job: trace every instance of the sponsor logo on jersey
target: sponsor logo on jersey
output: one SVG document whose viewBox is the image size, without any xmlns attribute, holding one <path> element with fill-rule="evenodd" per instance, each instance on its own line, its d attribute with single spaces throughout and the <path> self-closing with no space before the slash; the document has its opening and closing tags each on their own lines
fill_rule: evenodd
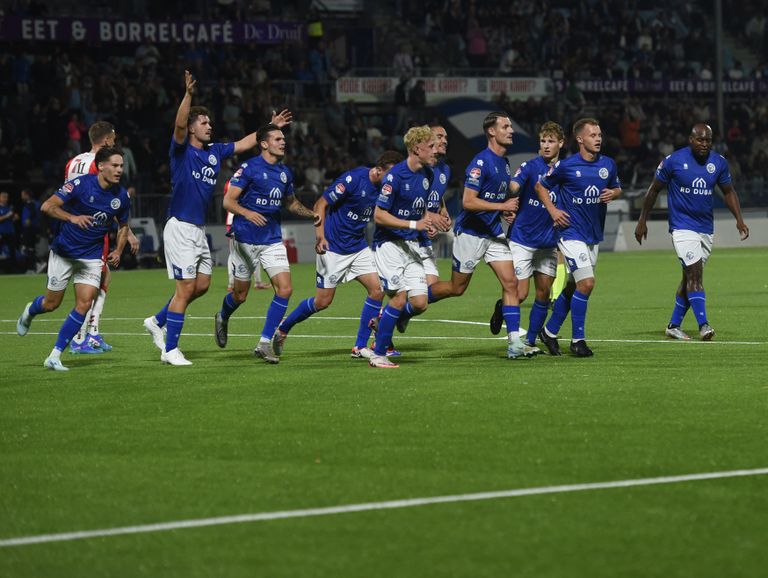
<svg viewBox="0 0 768 578">
<path fill-rule="evenodd" d="M 606 179 L 607 181 L 609 174 L 609 172 L 607 168 L 604 167 L 599 170 L 599 175 L 602 179 Z"/>
<path fill-rule="evenodd" d="M 598 187 L 594 185 L 591 185 L 585 189 L 584 194 L 587 197 L 593 197 L 598 196 L 600 195 L 600 191 Z"/>
<path fill-rule="evenodd" d="M 282 192 L 278 187 L 274 187 L 270 190 L 269 195 L 270 199 L 280 199 L 282 196 Z"/>
<path fill-rule="evenodd" d="M 706 169 L 709 174 L 713 174 L 715 172 L 716 168 L 714 164 L 713 163 L 709 163 L 706 165 Z"/>
<path fill-rule="evenodd" d="M 481 167 L 485 164 L 484 163 L 482 159 L 478 159 L 476 163 L 476 164 Z"/>
<path fill-rule="evenodd" d="M 119 198 L 115 198 L 110 201 L 110 207 L 114 210 L 118 210 L 121 206 L 121 201 Z"/>
<path fill-rule="evenodd" d="M 691 184 L 692 188 L 697 188 L 702 189 L 707 188 L 707 183 L 706 179 L 702 178 L 698 178 L 693 180 Z"/>
<path fill-rule="evenodd" d="M 212 154 L 210 154 L 208 158 L 209 165 L 210 164 L 215 166 L 217 163 L 218 162 L 216 156 Z"/>
<path fill-rule="evenodd" d="M 109 217 L 106 213 L 102 211 L 97 211 L 93 216 L 94 219 L 93 224 L 95 226 L 100 226 L 104 225 L 109 221 Z"/>
<path fill-rule="evenodd" d="M 415 211 L 419 209 L 423 209 L 425 206 L 425 200 L 421 197 L 417 197 L 417 198 L 413 200 L 412 207 L 413 210 Z"/>
<path fill-rule="evenodd" d="M 215 172 L 213 168 L 211 167 L 205 166 L 207 167 L 203 167 L 201 171 L 204 176 L 210 178 L 214 177 L 215 176 Z"/>
</svg>

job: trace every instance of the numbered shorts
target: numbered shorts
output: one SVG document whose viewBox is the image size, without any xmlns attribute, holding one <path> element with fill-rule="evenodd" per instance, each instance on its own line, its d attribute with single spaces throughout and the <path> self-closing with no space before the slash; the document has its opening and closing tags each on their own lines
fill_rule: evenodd
<svg viewBox="0 0 768 578">
<path fill-rule="evenodd" d="M 48 281 L 47 288 L 52 291 L 64 291 L 66 288 L 71 277 L 74 284 L 84 284 L 99 288 L 101 283 L 102 267 L 103 264 L 101 258 L 93 259 L 75 259 L 63 257 L 50 250 L 48 265 Z"/>
<path fill-rule="evenodd" d="M 439 274 L 434 253 L 433 246 L 419 246 L 419 253 L 422 259 L 423 266 L 425 271 L 425 275 L 439 277 Z"/>
<path fill-rule="evenodd" d="M 679 259 L 684 267 L 689 266 L 701 260 L 703 265 L 706 263 L 711 253 L 713 244 L 713 235 L 686 230 L 674 230 L 672 233 L 672 239 L 674 248 Z"/>
<path fill-rule="evenodd" d="M 590 277 L 594 277 L 594 269 L 596 266 L 599 250 L 598 244 L 589 245 L 581 241 L 560 239 L 558 246 L 562 254 L 569 271 L 577 282 Z"/>
<path fill-rule="evenodd" d="M 498 261 L 512 261 L 513 257 L 506 239 L 502 236 L 489 238 L 484 238 L 464 233 L 460 233 L 455 236 L 453 246 L 453 270 L 462 273 L 471 274 L 482 259 L 487 263 Z"/>
<path fill-rule="evenodd" d="M 249 281 L 251 277 L 257 270 L 259 266 L 263 267 L 267 274 L 271 278 L 280 273 L 290 271 L 286 247 L 281 243 L 277 243 L 265 245 L 256 245 L 233 240 L 231 246 L 230 261 L 234 278 L 239 281 Z"/>
<path fill-rule="evenodd" d="M 417 241 L 400 240 L 385 242 L 374 251 L 375 263 L 385 292 L 398 292 L 407 291 L 410 296 L 419 295 L 426 295 L 428 291 L 425 273 Z"/>
<path fill-rule="evenodd" d="M 194 279 L 199 274 L 211 275 L 213 262 L 205 231 L 205 227 L 177 220 L 175 217 L 168 220 L 163 231 L 164 249 L 168 274 L 169 278 L 180 280 L 185 279 Z"/>
<path fill-rule="evenodd" d="M 322 255 L 316 255 L 316 284 L 318 288 L 332 288 L 355 279 L 363 275 L 370 274 L 378 275 L 378 271 L 375 262 L 373 253 L 370 248 L 366 247 L 360 251 L 350 254 L 341 254 L 329 251 Z"/>
<path fill-rule="evenodd" d="M 542 273 L 553 278 L 556 277 L 557 267 L 557 250 L 555 247 L 549 248 L 532 248 L 510 241 L 509 246 L 514 260 L 515 273 L 518 279 L 527 279 L 531 277 L 534 271 Z"/>
</svg>

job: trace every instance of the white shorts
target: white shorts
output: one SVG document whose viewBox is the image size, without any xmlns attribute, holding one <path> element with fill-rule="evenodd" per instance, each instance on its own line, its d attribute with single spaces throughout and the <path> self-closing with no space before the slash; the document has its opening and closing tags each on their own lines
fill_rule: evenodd
<svg viewBox="0 0 768 578">
<path fill-rule="evenodd" d="M 227 289 L 232 289 L 234 284 L 234 269 L 232 263 L 232 244 L 234 241 L 231 237 L 228 239 L 229 245 L 229 252 L 227 261 L 228 281 Z M 254 273 L 254 281 L 260 284 L 261 280 L 260 270 L 258 268 Z"/>
<path fill-rule="evenodd" d="M 283 243 L 277 243 L 266 245 L 256 245 L 233 240 L 230 255 L 230 260 L 233 274 L 236 280 L 243 281 L 248 281 L 257 269 L 261 265 L 271 279 L 276 274 L 290 271 L 287 251 Z"/>
<path fill-rule="evenodd" d="M 85 284 L 99 288 L 101 283 L 102 269 L 103 262 L 101 258 L 93 259 L 74 259 L 63 257 L 50 250 L 47 273 L 48 275 L 48 281 L 47 288 L 52 291 L 61 291 L 65 290 L 74 273 L 73 284 Z"/>
<path fill-rule="evenodd" d="M 557 270 L 557 249 L 553 247 L 551 248 L 532 248 L 510 241 L 509 245 L 513 258 L 516 275 L 518 279 L 529 279 L 535 270 L 555 279 Z"/>
<path fill-rule="evenodd" d="M 711 253 L 713 244 L 713 235 L 686 230 L 674 230 L 672 233 L 672 239 L 674 248 L 679 259 L 684 267 L 689 266 L 701 260 L 703 265 L 706 263 Z"/>
<path fill-rule="evenodd" d="M 513 257 L 506 239 L 503 237 L 483 238 L 465 233 L 455 235 L 453 246 L 453 270 L 462 273 L 471 274 L 479 263 L 481 258 L 487 263 L 498 261 L 512 261 Z"/>
<path fill-rule="evenodd" d="M 425 271 L 425 275 L 439 277 L 439 273 L 434 254 L 433 246 L 419 246 L 419 253 L 422 259 L 423 266 Z"/>
<path fill-rule="evenodd" d="M 204 227 L 181 221 L 173 217 L 167 222 L 163 231 L 164 249 L 168 274 L 169 278 L 176 279 L 195 279 L 198 274 L 211 275 L 213 262 Z"/>
<path fill-rule="evenodd" d="M 569 271 L 577 282 L 587 278 L 594 277 L 594 269 L 596 266 L 599 250 L 599 244 L 588 245 L 582 241 L 560 239 L 558 246 L 562 254 Z"/>
<path fill-rule="evenodd" d="M 374 252 L 376 266 L 385 292 L 398 292 L 407 291 L 410 296 L 428 294 L 425 272 L 419 252 L 418 241 L 399 240 L 386 242 L 377 248 Z"/>
<path fill-rule="evenodd" d="M 374 259 L 374 255 L 370 248 L 366 247 L 360 251 L 352 254 L 340 254 L 329 251 L 322 255 L 316 255 L 316 284 L 318 288 L 332 288 L 355 279 L 363 275 L 378 273 Z"/>
</svg>

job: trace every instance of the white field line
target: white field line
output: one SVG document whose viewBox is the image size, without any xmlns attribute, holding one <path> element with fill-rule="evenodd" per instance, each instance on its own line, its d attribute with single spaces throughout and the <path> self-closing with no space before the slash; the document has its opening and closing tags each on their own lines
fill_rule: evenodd
<svg viewBox="0 0 768 578">
<path fill-rule="evenodd" d="M 372 511 L 410 508 L 439 504 L 491 500 L 548 494 L 570 493 L 584 491 L 657 485 L 740 477 L 768 475 L 768 468 L 750 469 L 623 480 L 591 483 L 560 485 L 475 493 L 416 498 L 325 507 L 234 515 L 208 518 L 183 520 L 149 524 L 59 533 L 25 536 L 0 540 L 0 547 L 11 547 L 54 542 L 60 542 L 130 534 L 139 534 L 184 529 L 296 518 L 314 517 Z"/>
</svg>

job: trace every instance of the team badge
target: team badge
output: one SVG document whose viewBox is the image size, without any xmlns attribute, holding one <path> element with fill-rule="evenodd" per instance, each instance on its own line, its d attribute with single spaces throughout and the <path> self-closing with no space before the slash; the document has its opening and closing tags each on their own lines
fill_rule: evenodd
<svg viewBox="0 0 768 578">
<path fill-rule="evenodd" d="M 440 174 L 440 175 L 439 179 L 441 184 L 445 185 L 447 180 L 447 179 L 445 174 Z"/>
<path fill-rule="evenodd" d="M 54 276 L 52 277 L 50 277 L 49 285 L 56 285 L 58 282 L 58 278 Z"/>
<path fill-rule="evenodd" d="M 713 174 L 715 172 L 716 168 L 714 164 L 713 163 L 709 163 L 706 165 L 706 169 L 709 174 Z"/>
<path fill-rule="evenodd" d="M 241 264 L 237 267 L 238 272 L 241 273 L 241 274 L 246 272 L 246 268 L 245 265 Z"/>
<path fill-rule="evenodd" d="M 465 263 L 465 267 L 471 269 L 475 266 L 475 262 L 473 260 L 469 260 Z"/>
<path fill-rule="evenodd" d="M 121 202 L 119 198 L 115 198 L 110 201 L 110 207 L 114 210 L 118 210 L 121 206 Z"/>
<path fill-rule="evenodd" d="M 286 183 L 287 183 L 287 176 L 285 172 L 281 172 L 280 174 L 280 178 L 281 182 Z"/>
<path fill-rule="evenodd" d="M 393 285 L 397 285 L 398 284 L 400 280 L 400 276 L 396 275 L 394 275 L 391 280 L 391 281 Z"/>
<path fill-rule="evenodd" d="M 209 165 L 210 164 L 215 166 L 217 163 L 218 162 L 216 157 L 212 154 L 210 154 L 208 158 Z"/>
<path fill-rule="evenodd" d="M 515 267 L 515 274 L 519 277 L 522 273 L 522 268 L 520 267 Z"/>
<path fill-rule="evenodd" d="M 337 276 L 335 275 L 331 275 L 329 278 L 329 282 L 332 284 L 336 284 L 336 283 L 338 280 Z"/>
<path fill-rule="evenodd" d="M 579 260 L 582 262 L 586 262 L 588 259 L 586 253 L 581 253 L 579 256 Z"/>
<path fill-rule="evenodd" d="M 686 257 L 689 261 L 693 259 L 694 257 L 694 253 L 691 251 L 689 251 L 686 253 Z"/>
<path fill-rule="evenodd" d="M 195 269 L 194 265 L 189 265 L 188 267 L 187 265 L 186 272 L 189 274 L 194 273 Z"/>
<path fill-rule="evenodd" d="M 605 179 L 607 179 L 609 175 L 609 172 L 607 168 L 604 167 L 599 170 L 599 174 L 600 178 Z"/>
<path fill-rule="evenodd" d="M 425 191 L 426 190 L 429 188 L 429 180 L 426 178 L 424 178 L 422 184 L 423 187 Z"/>
</svg>

